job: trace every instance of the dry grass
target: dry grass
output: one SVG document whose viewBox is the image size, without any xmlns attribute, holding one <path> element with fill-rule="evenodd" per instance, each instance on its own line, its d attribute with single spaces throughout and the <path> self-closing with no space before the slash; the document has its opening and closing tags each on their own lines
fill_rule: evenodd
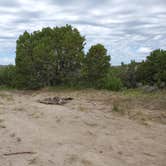
<svg viewBox="0 0 166 166">
<path fill-rule="evenodd" d="M 155 121 L 163 123 L 166 123 L 166 91 L 161 91 L 150 93 L 143 93 L 142 91 L 138 90 L 130 90 L 122 92 L 116 93 L 115 93 L 104 101 L 104 102 L 106 105 L 113 104 L 112 111 L 121 114 L 119 115 L 124 115 L 128 116 L 128 118 L 139 121 L 139 122 L 144 123 L 147 121 Z"/>
<path fill-rule="evenodd" d="M 0 119 L 0 128 L 5 128 L 7 127 L 3 124 L 4 120 L 5 119 Z"/>
<path fill-rule="evenodd" d="M 125 116 L 129 118 L 130 119 L 135 120 L 141 123 L 142 124 L 146 124 L 146 122 L 150 121 L 154 121 L 162 123 L 166 123 L 166 91 L 164 90 L 151 93 L 145 93 L 140 90 L 136 89 L 132 90 L 128 90 L 120 92 L 114 92 L 103 90 L 99 90 L 101 91 L 95 90 L 90 89 L 88 90 L 66 91 L 67 90 L 61 91 L 56 91 L 56 93 L 62 95 L 62 96 L 67 94 L 66 93 L 74 98 L 75 98 L 75 102 L 79 101 L 77 104 L 80 106 L 75 108 L 81 112 L 92 111 L 97 110 L 106 112 L 110 112 L 116 115 L 121 116 Z"/>
<path fill-rule="evenodd" d="M 13 101 L 13 99 L 12 95 L 9 94 L 5 92 L 0 91 L 0 98 L 4 99 L 8 101 Z"/>
<path fill-rule="evenodd" d="M 82 112 L 87 112 L 96 110 L 100 111 L 113 113 L 114 115 L 121 116 L 125 116 L 142 124 L 146 124 L 147 122 L 152 121 L 163 123 L 166 123 L 166 90 L 149 93 L 145 93 L 139 89 L 127 90 L 120 92 L 115 92 L 104 90 L 100 90 L 88 89 L 80 90 L 58 89 L 60 90 L 55 89 L 51 91 L 55 94 L 61 96 L 66 96 L 66 95 L 74 98 L 74 103 L 68 105 L 73 109 L 74 109 L 78 110 Z M 72 105 L 75 104 L 75 106 Z"/>
</svg>

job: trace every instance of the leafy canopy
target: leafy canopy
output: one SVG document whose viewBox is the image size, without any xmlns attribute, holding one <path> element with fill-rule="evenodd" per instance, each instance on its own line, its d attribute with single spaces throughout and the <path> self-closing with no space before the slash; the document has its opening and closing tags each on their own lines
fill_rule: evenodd
<svg viewBox="0 0 166 166">
<path fill-rule="evenodd" d="M 107 55 L 107 51 L 103 45 L 101 44 L 97 44 L 92 46 L 91 47 L 88 52 L 85 58 L 84 63 L 83 74 L 86 81 L 88 83 L 93 87 L 102 87 L 104 82 L 105 77 L 106 77 L 110 67 L 110 57 L 111 56 Z"/>
</svg>

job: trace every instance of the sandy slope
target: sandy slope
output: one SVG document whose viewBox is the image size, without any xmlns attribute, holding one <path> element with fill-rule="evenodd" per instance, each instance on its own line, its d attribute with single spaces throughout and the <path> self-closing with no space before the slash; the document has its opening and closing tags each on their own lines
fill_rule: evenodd
<svg viewBox="0 0 166 166">
<path fill-rule="evenodd" d="M 100 97 L 100 93 L 88 95 L 88 94 L 80 92 L 59 93 L 53 92 L 31 92 L 27 93 L 19 92 L 0 92 L 0 166 L 72 166 L 143 166 L 165 166 L 166 162 L 166 125 L 160 123 L 152 122 L 147 126 L 141 124 L 122 116 L 117 116 L 111 113 L 111 104 L 106 107 L 99 102 L 93 100 L 96 96 Z M 57 95 L 74 97 L 74 100 L 64 106 L 46 105 L 36 102 L 38 99 L 49 96 L 55 96 Z M 24 154 L 8 156 L 3 155 L 4 153 L 19 152 L 23 151 L 31 151 L 36 153 L 34 154 Z"/>
</svg>

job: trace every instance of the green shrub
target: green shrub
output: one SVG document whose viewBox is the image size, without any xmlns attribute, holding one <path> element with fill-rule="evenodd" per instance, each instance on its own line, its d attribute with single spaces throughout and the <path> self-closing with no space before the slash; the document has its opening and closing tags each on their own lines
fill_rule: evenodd
<svg viewBox="0 0 166 166">
<path fill-rule="evenodd" d="M 158 85 L 159 88 L 163 88 L 166 87 L 166 51 L 158 49 L 159 50 L 156 50 L 152 51 L 150 55 L 146 58 L 146 60 L 141 63 L 138 67 L 137 72 L 137 80 L 145 84 L 154 85 Z"/>
<path fill-rule="evenodd" d="M 17 82 L 17 87 L 21 88 L 30 89 L 35 89 L 47 86 L 51 86 L 62 85 L 66 84 L 69 85 L 73 85 L 77 80 L 80 76 L 80 72 L 82 63 L 84 56 L 84 52 L 83 50 L 85 42 L 85 38 L 80 33 L 77 29 L 67 24 L 66 26 L 50 28 L 44 28 L 40 31 L 34 31 L 33 33 L 29 33 L 26 31 L 21 35 L 19 37 L 17 41 L 16 50 L 16 60 Z"/>
<path fill-rule="evenodd" d="M 2 67 L 0 69 L 0 86 L 4 86 L 15 87 L 16 79 L 16 73 L 15 66 L 13 65 L 10 65 Z"/>
<path fill-rule="evenodd" d="M 112 112 L 118 113 L 122 115 L 126 114 L 125 113 L 125 110 L 120 107 L 119 103 L 115 102 L 113 104 Z"/>
<path fill-rule="evenodd" d="M 107 75 L 104 81 L 103 89 L 104 88 L 110 90 L 117 91 L 121 90 L 123 88 L 123 84 L 119 76 L 118 75 L 118 74 L 120 71 L 118 67 L 111 67 L 108 74 Z"/>
<path fill-rule="evenodd" d="M 86 56 L 85 57 L 82 70 L 82 74 L 86 84 L 90 87 L 97 88 L 103 88 L 104 81 L 106 77 L 108 72 L 109 72 L 110 64 L 110 57 L 111 56 L 107 55 L 107 51 L 105 47 L 101 44 L 97 44 L 92 46 L 91 47 L 88 52 Z"/>
<path fill-rule="evenodd" d="M 120 79 L 120 78 L 114 76 L 108 75 L 105 81 L 104 89 L 105 88 L 109 90 L 118 91 L 121 89 L 122 89 L 123 85 Z"/>
</svg>

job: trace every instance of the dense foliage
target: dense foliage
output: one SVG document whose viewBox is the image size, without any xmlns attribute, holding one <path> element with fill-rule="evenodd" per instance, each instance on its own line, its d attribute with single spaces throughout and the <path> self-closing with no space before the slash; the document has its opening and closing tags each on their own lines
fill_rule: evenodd
<svg viewBox="0 0 166 166">
<path fill-rule="evenodd" d="M 36 31 L 32 33 L 25 32 L 21 35 L 19 37 L 17 41 L 16 54 L 16 65 L 0 66 L 0 86 L 6 86 L 27 89 L 35 89 L 47 86 L 67 86 L 78 87 L 80 86 L 96 88 L 105 88 L 111 90 L 119 90 L 123 88 L 135 88 L 139 85 L 154 85 L 160 88 L 166 87 L 166 50 L 155 50 L 149 55 L 145 61 L 138 63 L 134 61 L 127 65 L 122 63 L 121 66 L 110 66 L 110 57 L 107 53 L 107 49 L 101 44 L 92 45 L 86 55 L 84 52 L 85 38 L 81 35 L 77 29 L 69 25 L 61 27 L 49 28 L 50 27 L 44 28 L 40 31 Z"/>
<path fill-rule="evenodd" d="M 153 51 L 147 58 L 147 60 L 141 63 L 138 67 L 137 76 L 137 80 L 145 84 L 149 84 L 152 85 L 156 84 L 160 87 L 162 87 L 166 86 L 166 51 L 164 50 L 158 50 L 160 49 Z"/>
<path fill-rule="evenodd" d="M 136 74 L 139 63 L 134 62 L 136 61 L 132 61 L 127 65 L 122 64 L 120 68 L 120 70 L 119 77 L 120 77 L 122 81 L 124 86 L 128 88 L 136 88 L 137 84 L 137 76 Z"/>
<path fill-rule="evenodd" d="M 104 86 L 103 86 L 104 88 L 109 90 L 113 90 L 117 91 L 122 89 L 123 88 L 123 84 L 121 78 L 119 77 L 120 69 L 119 67 L 110 67 L 109 72 L 108 72 L 104 82 Z"/>
<path fill-rule="evenodd" d="M 5 86 L 14 87 L 15 85 L 16 78 L 15 77 L 16 75 L 15 66 L 11 65 L 7 65 L 9 66 L 4 66 L 2 67 L 1 65 L 0 70 L 0 86 L 4 86 L 5 84 Z"/>
<path fill-rule="evenodd" d="M 160 88 L 162 88 L 166 87 L 166 51 L 158 49 L 159 50 L 156 50 L 152 51 L 145 61 L 138 63 L 134 61 L 131 61 L 130 64 L 124 65 L 122 62 L 121 66 L 116 67 L 117 72 L 116 77 L 121 79 L 122 83 L 123 83 L 124 87 L 131 88 L 135 88 L 139 86 L 140 85 L 147 85 L 156 86 Z"/>
<path fill-rule="evenodd" d="M 31 34 L 27 32 L 20 36 L 18 40 L 17 39 L 16 58 L 17 84 L 19 87 L 30 88 L 36 88 L 46 86 L 52 86 L 60 84 L 72 84 L 76 82 L 79 77 L 79 73 L 80 73 L 82 61 L 84 57 L 83 51 L 85 39 L 80 34 L 78 30 L 68 25 L 64 26 L 66 27 L 44 28 L 40 31 L 36 31 Z"/>
<path fill-rule="evenodd" d="M 83 71 L 83 76 L 86 81 L 91 87 L 95 87 L 99 88 L 103 87 L 104 83 L 104 80 L 106 77 L 110 67 L 110 57 L 111 56 L 107 55 L 107 51 L 104 47 L 104 46 L 100 44 L 92 45 L 88 52 L 84 60 Z"/>
</svg>

